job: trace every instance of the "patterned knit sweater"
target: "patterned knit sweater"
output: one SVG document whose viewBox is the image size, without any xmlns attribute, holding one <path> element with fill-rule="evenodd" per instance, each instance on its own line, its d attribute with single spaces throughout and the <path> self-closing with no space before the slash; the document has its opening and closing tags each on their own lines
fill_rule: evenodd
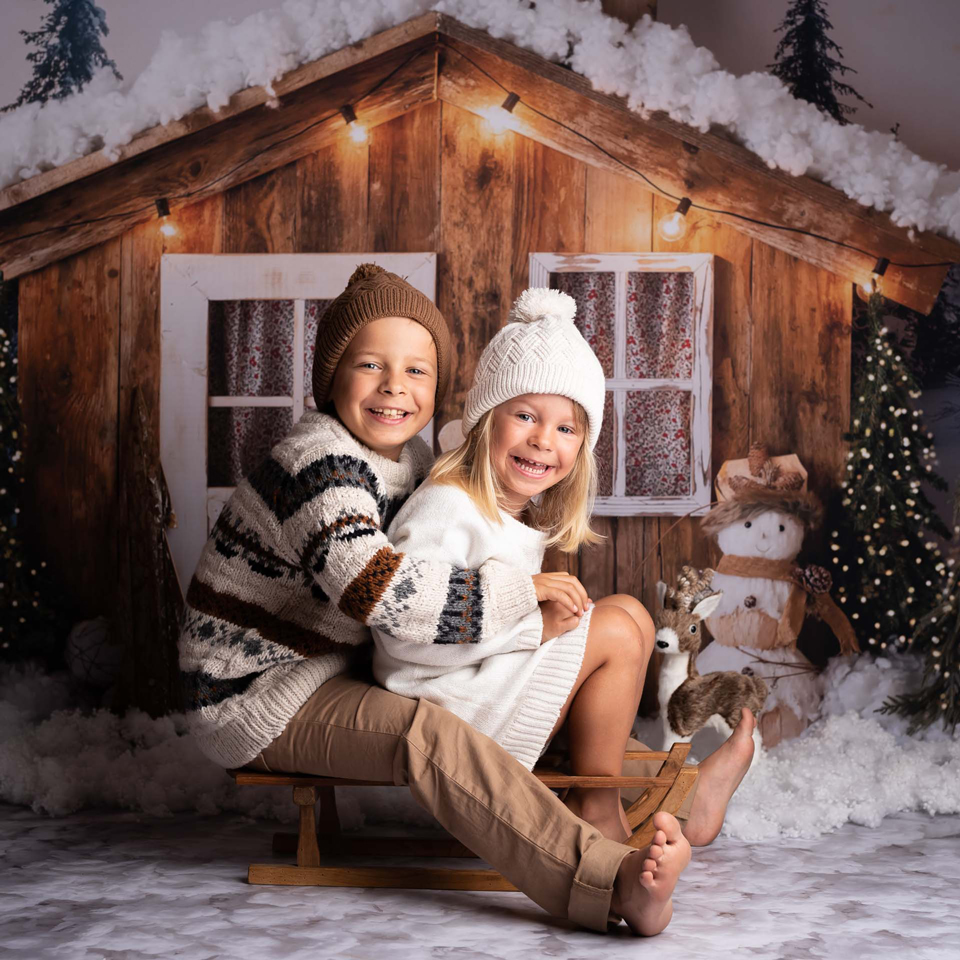
<svg viewBox="0 0 960 960">
<path fill-rule="evenodd" d="M 412 558 L 392 549 L 383 531 L 429 469 L 432 455 L 419 437 L 407 442 L 397 463 L 380 456 L 359 443 L 336 418 L 308 411 L 262 465 L 241 482 L 220 515 L 189 585 L 179 645 L 188 719 L 202 751 L 225 768 L 248 764 L 283 731 L 289 719 L 324 682 L 345 670 L 360 647 L 369 644 L 371 625 L 418 644 L 481 642 L 538 607 L 532 580 L 504 562 L 492 561 L 472 570 L 424 557 Z"/>
</svg>

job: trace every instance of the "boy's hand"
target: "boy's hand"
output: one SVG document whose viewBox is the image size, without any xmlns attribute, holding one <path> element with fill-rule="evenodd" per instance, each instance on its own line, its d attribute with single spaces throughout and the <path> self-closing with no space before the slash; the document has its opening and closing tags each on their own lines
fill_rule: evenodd
<svg viewBox="0 0 960 960">
<path fill-rule="evenodd" d="M 541 644 L 553 639 L 562 634 L 575 628 L 580 623 L 580 617 L 570 613 L 569 609 L 561 603 L 554 601 L 547 601 L 539 603 L 543 622 L 543 628 L 541 640 Z"/>
<path fill-rule="evenodd" d="M 562 604 L 574 615 L 581 616 L 591 602 L 585 589 L 577 578 L 567 572 L 542 572 L 532 577 L 538 602 L 552 601 Z"/>
</svg>

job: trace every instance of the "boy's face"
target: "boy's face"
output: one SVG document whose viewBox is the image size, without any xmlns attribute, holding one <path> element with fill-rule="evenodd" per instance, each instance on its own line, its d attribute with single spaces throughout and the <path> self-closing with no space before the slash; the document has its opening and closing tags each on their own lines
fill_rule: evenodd
<svg viewBox="0 0 960 960">
<path fill-rule="evenodd" d="M 387 317 L 370 322 L 354 337 L 337 366 L 331 392 L 331 399 L 342 422 L 358 440 L 376 453 L 396 461 L 404 445 L 426 425 L 434 413 L 438 371 L 436 348 L 432 337 L 427 329 L 409 318 Z"/>
</svg>

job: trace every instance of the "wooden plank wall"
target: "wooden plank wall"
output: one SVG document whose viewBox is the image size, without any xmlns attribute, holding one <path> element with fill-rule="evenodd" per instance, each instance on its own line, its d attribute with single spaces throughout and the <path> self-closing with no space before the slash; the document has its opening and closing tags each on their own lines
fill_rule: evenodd
<svg viewBox="0 0 960 960">
<path fill-rule="evenodd" d="M 438 413 L 439 424 L 458 417 L 482 347 L 503 323 L 511 301 L 526 285 L 529 251 L 600 252 L 664 250 L 655 230 L 656 218 L 669 208 L 638 185 L 510 133 L 493 136 L 482 119 L 437 101 L 375 128 L 365 145 L 345 140 L 177 213 L 177 236 L 164 238 L 150 222 L 109 243 L 23 278 L 21 285 L 21 390 L 28 429 L 32 530 L 61 577 L 77 617 L 122 612 L 119 632 L 127 651 L 122 700 L 157 713 L 179 704 L 175 649 L 159 640 L 150 609 L 140 609 L 129 558 L 126 512 L 140 508 L 122 497 L 130 459 L 131 399 L 138 386 L 147 403 L 154 439 L 158 433 L 159 337 L 159 259 L 162 252 L 259 252 L 439 251 L 438 302 L 453 329 L 456 346 L 451 391 Z M 774 452 L 798 451 L 818 492 L 829 492 L 845 456 L 841 436 L 849 415 L 851 293 L 848 284 L 691 212 L 692 229 L 683 242 L 669 249 L 712 253 L 716 256 L 713 466 L 745 454 L 751 439 L 767 438 Z M 553 561 L 579 574 L 595 598 L 614 592 L 631 592 L 652 607 L 657 579 L 673 577 L 684 561 L 704 565 L 716 558 L 692 518 L 675 525 L 675 518 L 603 518 L 595 523 L 608 539 L 602 545 Z"/>
</svg>

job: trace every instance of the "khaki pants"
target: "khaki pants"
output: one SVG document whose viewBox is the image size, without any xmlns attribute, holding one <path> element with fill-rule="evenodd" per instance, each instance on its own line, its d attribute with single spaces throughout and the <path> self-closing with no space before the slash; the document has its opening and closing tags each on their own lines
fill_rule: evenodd
<svg viewBox="0 0 960 960">
<path fill-rule="evenodd" d="M 608 927 L 613 884 L 621 862 L 632 850 L 625 845 L 605 838 L 595 828 L 571 814 L 558 798 L 503 749 L 452 714 L 428 702 L 406 699 L 372 685 L 368 680 L 343 675 L 326 682 L 291 719 L 285 729 L 250 765 L 253 769 L 383 781 L 407 785 L 416 801 L 436 818 L 447 831 L 500 872 L 547 912 L 602 932 Z"/>
</svg>

